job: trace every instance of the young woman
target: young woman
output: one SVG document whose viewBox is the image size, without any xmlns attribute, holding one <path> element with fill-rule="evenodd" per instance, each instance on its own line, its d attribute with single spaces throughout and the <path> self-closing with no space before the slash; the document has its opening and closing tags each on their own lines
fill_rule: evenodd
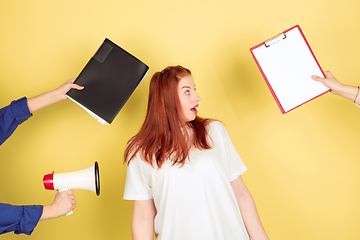
<svg viewBox="0 0 360 240">
<path fill-rule="evenodd" d="M 138 134 L 129 140 L 125 153 L 125 160 L 127 164 L 127 174 L 124 195 L 124 199 L 133 200 L 132 233 L 134 240 L 154 239 L 154 230 L 158 239 L 164 240 L 195 239 L 217 240 L 248 239 L 268 239 L 260 221 L 253 199 L 243 182 L 241 176 L 247 169 L 232 144 L 224 125 L 218 121 L 198 117 L 197 114 L 200 98 L 197 94 L 190 70 L 179 66 L 165 68 L 162 72 L 156 72 L 153 76 L 150 83 L 148 106 L 145 120 Z"/>
</svg>

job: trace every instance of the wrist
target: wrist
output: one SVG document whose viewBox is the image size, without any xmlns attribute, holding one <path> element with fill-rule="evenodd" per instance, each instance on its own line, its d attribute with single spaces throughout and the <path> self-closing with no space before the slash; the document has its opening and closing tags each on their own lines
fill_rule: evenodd
<svg viewBox="0 0 360 240">
<path fill-rule="evenodd" d="M 56 217 L 54 213 L 53 206 L 51 205 L 44 205 L 43 208 L 43 212 L 41 217 L 40 220 L 45 220 L 49 219 L 54 218 Z"/>
<path fill-rule="evenodd" d="M 354 101 L 358 92 L 358 87 L 347 85 L 341 84 L 343 85 L 335 90 L 335 89 L 331 92 L 333 93 L 349 99 L 353 101 Z"/>
<path fill-rule="evenodd" d="M 354 103 L 359 104 L 360 102 L 360 95 L 359 97 L 360 90 L 360 86 L 358 86 L 357 89 L 357 93 L 354 99 Z"/>
<path fill-rule="evenodd" d="M 52 98 L 54 103 L 59 102 L 66 99 L 67 98 L 65 94 L 63 94 L 61 90 L 57 89 L 53 90 L 52 89 L 51 94 Z"/>
</svg>

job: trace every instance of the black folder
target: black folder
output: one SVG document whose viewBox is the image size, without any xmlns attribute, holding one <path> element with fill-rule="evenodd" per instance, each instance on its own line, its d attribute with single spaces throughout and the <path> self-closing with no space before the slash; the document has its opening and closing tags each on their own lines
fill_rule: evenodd
<svg viewBox="0 0 360 240">
<path fill-rule="evenodd" d="M 102 124 L 112 123 L 112 122 L 122 108 L 141 81 L 146 77 L 149 67 L 141 61 L 108 39 L 106 38 L 93 57 L 89 61 L 79 75 L 75 81 L 76 84 L 84 86 L 83 90 L 72 89 L 67 93 L 67 97 L 82 107 Z"/>
</svg>

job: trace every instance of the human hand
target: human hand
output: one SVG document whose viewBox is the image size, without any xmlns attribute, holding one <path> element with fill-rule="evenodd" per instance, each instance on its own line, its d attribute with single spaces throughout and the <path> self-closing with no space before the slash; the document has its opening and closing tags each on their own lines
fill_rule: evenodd
<svg viewBox="0 0 360 240">
<path fill-rule="evenodd" d="M 358 92 L 358 88 L 354 86 L 346 85 L 341 83 L 334 77 L 330 71 L 326 71 L 325 74 L 326 78 L 322 78 L 317 76 L 312 76 L 313 80 L 321 82 L 326 86 L 331 89 L 331 93 L 336 94 L 354 101 L 356 97 Z"/>
<path fill-rule="evenodd" d="M 72 78 L 74 79 L 71 79 L 66 82 L 58 88 L 54 90 L 54 91 L 59 98 L 59 101 L 67 99 L 66 94 L 70 89 L 75 89 L 80 90 L 84 89 L 84 87 L 76 84 L 74 84 L 74 82 L 76 79 L 77 78 Z"/>
<path fill-rule="evenodd" d="M 79 90 L 81 90 L 85 88 L 74 83 L 75 79 L 75 78 L 69 80 L 62 85 L 56 89 L 34 97 L 28 98 L 28 107 L 30 112 L 33 113 L 38 110 L 55 103 L 63 100 L 67 99 L 66 94 L 69 90 L 73 88 Z"/>
<path fill-rule="evenodd" d="M 333 75 L 330 71 L 326 71 L 325 74 L 326 78 L 322 78 L 317 76 L 312 76 L 312 79 L 316 81 L 321 82 L 327 87 L 331 89 L 333 94 L 335 94 L 339 95 L 339 93 L 341 90 L 345 85 L 339 82 Z"/>
<path fill-rule="evenodd" d="M 49 205 L 44 206 L 43 211 L 43 213 L 40 219 L 40 220 L 44 220 L 58 217 L 62 216 L 66 214 L 70 211 L 76 208 L 76 202 L 75 197 L 72 190 L 65 190 L 67 191 L 63 191 L 60 193 L 56 193 L 53 203 Z"/>
</svg>

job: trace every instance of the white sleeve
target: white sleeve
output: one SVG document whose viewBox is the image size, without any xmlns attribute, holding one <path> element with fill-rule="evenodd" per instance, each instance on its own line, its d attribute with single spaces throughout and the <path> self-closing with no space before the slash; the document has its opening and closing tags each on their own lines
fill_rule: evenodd
<svg viewBox="0 0 360 240">
<path fill-rule="evenodd" d="M 247 169 L 231 141 L 231 140 L 225 127 L 221 122 L 216 121 L 211 124 L 211 136 L 214 142 L 216 148 L 219 148 L 222 156 L 225 169 L 230 182 L 234 180 L 245 172 L 247 171 Z"/>
<path fill-rule="evenodd" d="M 127 165 L 127 169 L 125 186 L 123 199 L 128 200 L 147 200 L 152 198 L 151 189 L 146 183 L 141 167 L 142 160 L 137 156 Z"/>
</svg>

